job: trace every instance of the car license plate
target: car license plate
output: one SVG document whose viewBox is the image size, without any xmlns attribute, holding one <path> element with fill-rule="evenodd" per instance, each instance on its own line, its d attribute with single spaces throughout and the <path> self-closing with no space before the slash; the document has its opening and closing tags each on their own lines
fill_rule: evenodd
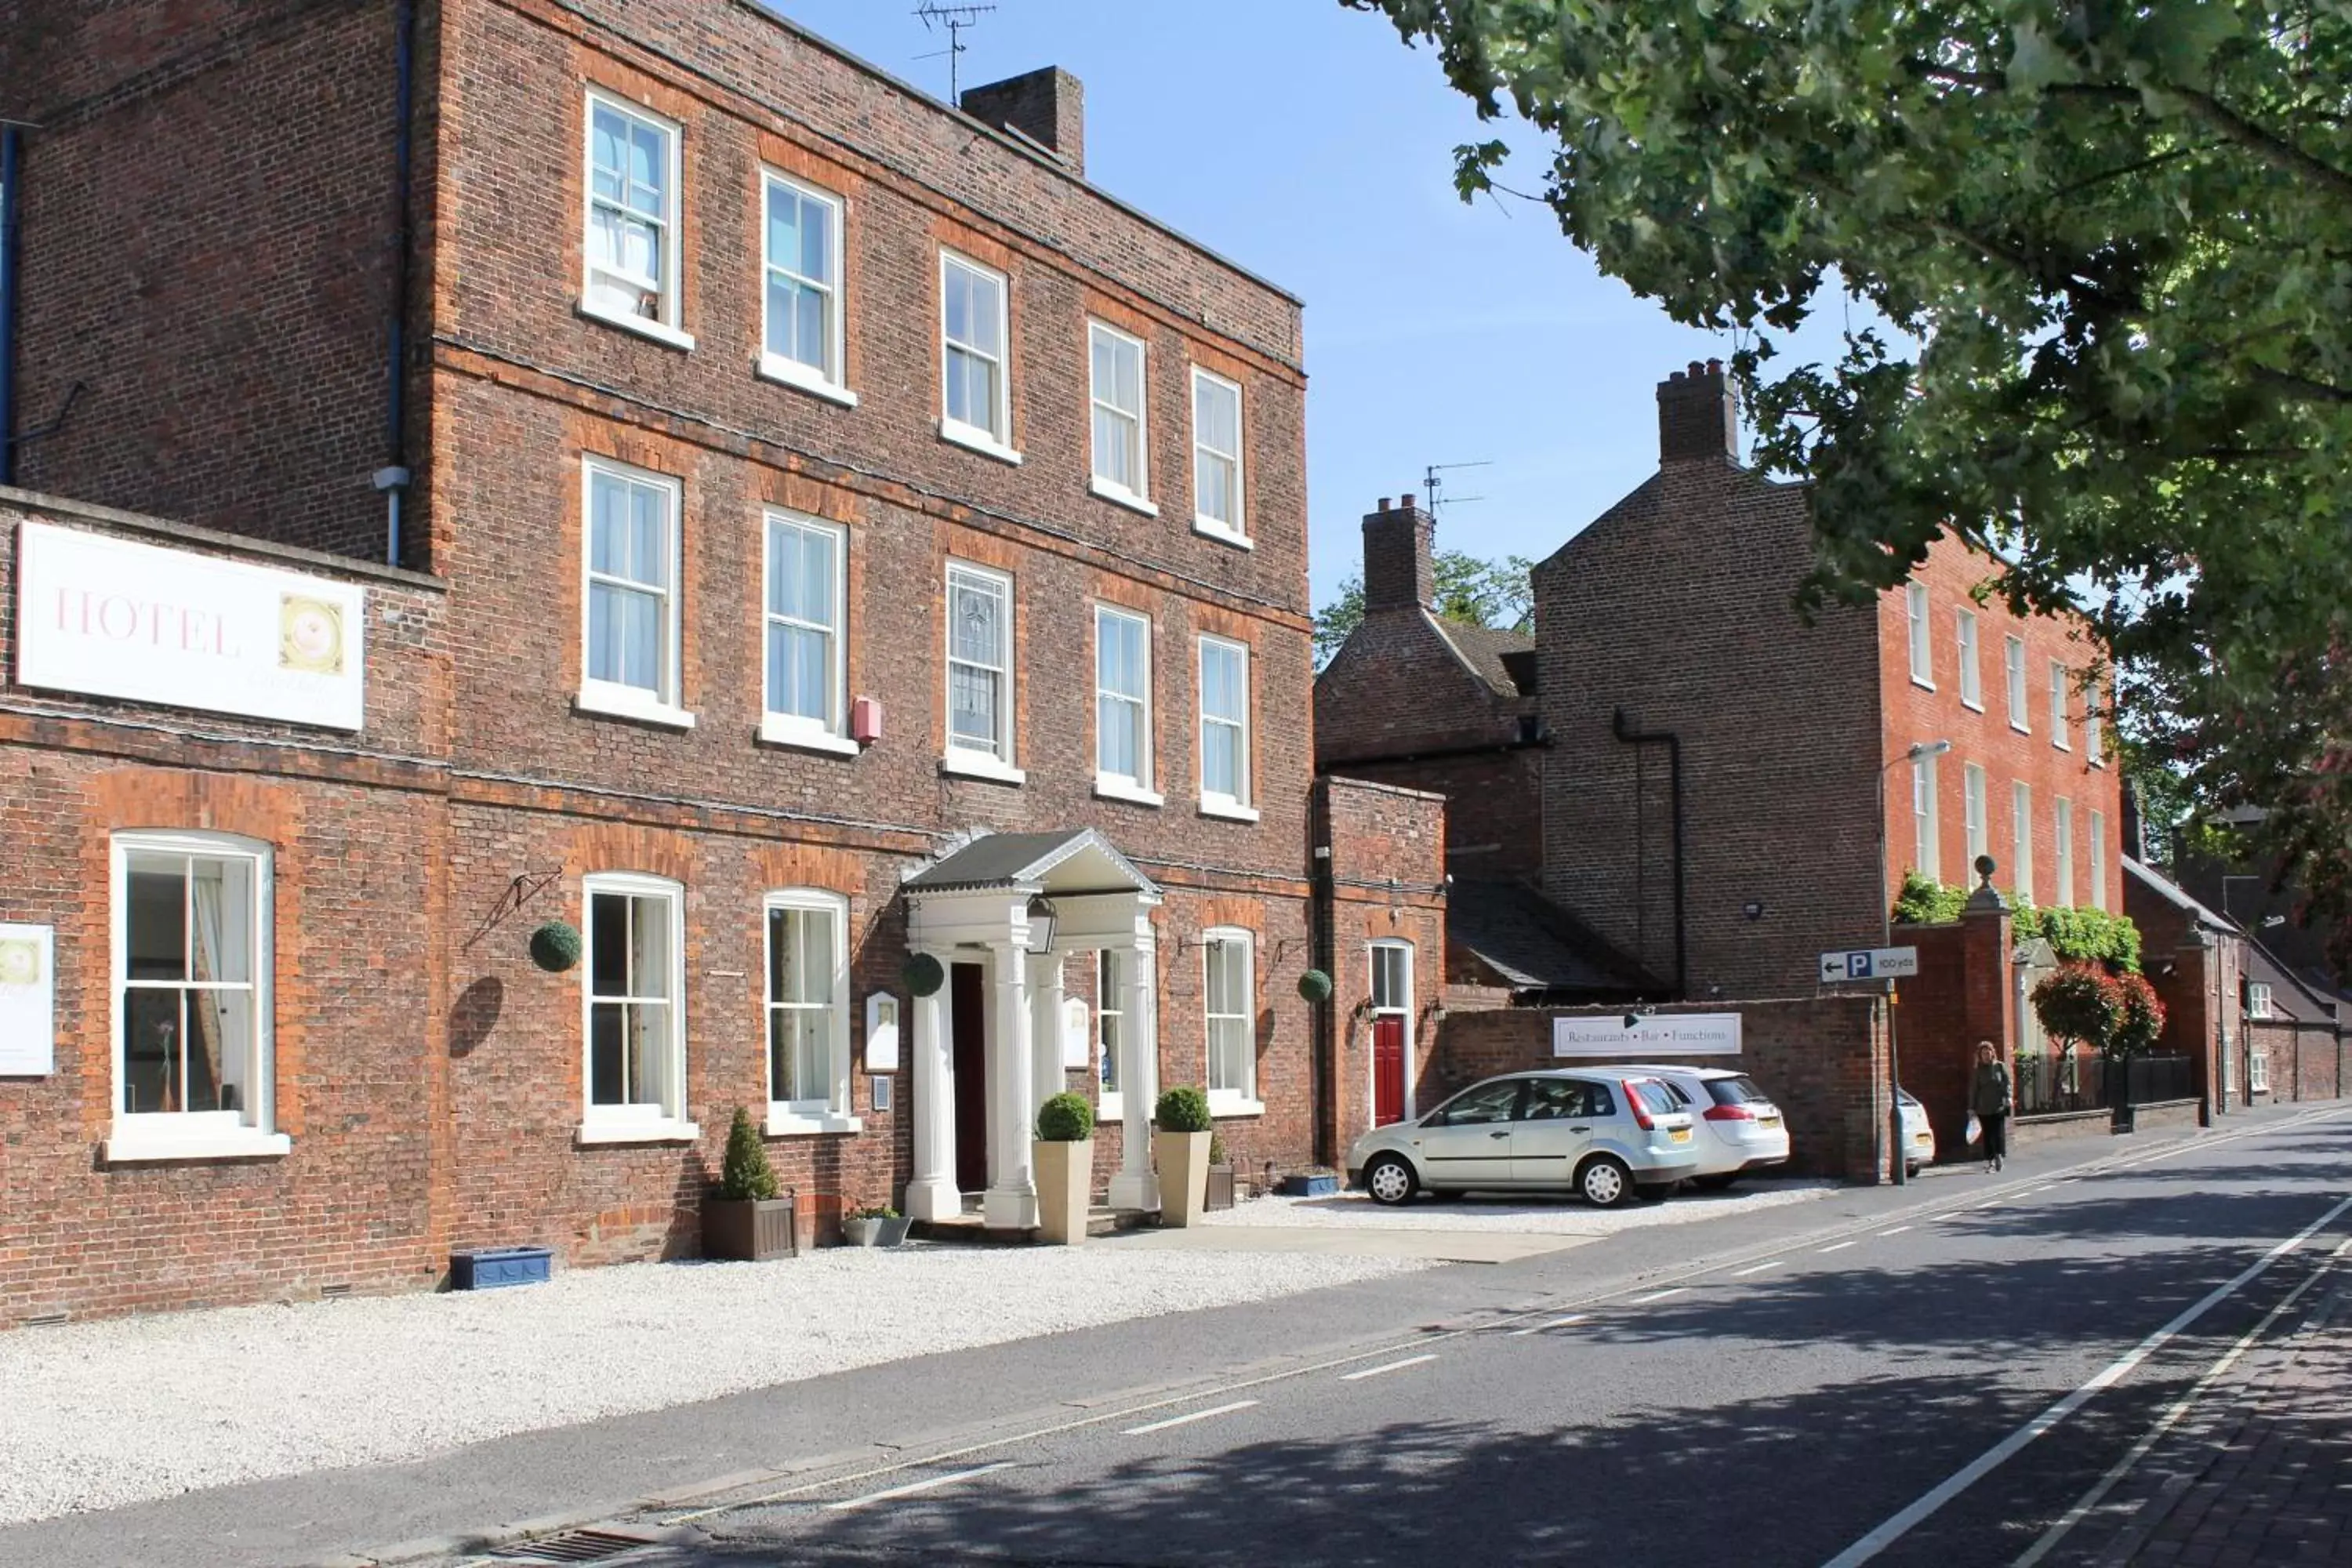
<svg viewBox="0 0 2352 1568">
<path fill-rule="evenodd" d="M 1781 1124 L 1781 1120 L 1778 1115 L 1759 1117 L 1759 1126 L 1767 1129 L 1778 1129 Z"/>
<path fill-rule="evenodd" d="M 1915 1135 L 1914 1141 L 1917 1143 L 1927 1143 L 1932 1141 L 1931 1134 L 1925 1132 Z"/>
<path fill-rule="evenodd" d="M 1686 1143 L 1691 1141 L 1692 1134 L 1688 1129 L 1670 1130 L 1669 1135 L 1672 1142 L 1678 1143 Z"/>
</svg>

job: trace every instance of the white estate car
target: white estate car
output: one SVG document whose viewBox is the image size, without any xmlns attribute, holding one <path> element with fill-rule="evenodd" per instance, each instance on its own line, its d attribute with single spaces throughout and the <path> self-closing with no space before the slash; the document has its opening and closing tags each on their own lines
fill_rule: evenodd
<svg viewBox="0 0 2352 1568">
<path fill-rule="evenodd" d="M 1696 1169 L 1694 1119 L 1656 1078 L 1617 1069 L 1548 1070 L 1506 1075 L 1469 1087 L 1422 1118 L 1376 1129 L 1357 1140 L 1347 1156 L 1348 1179 L 1384 1205 L 1404 1204 L 1423 1189 L 1452 1192 L 1530 1190 L 1573 1192 L 1598 1206 L 1612 1206 L 1634 1196 L 1663 1198 Z"/>
<path fill-rule="evenodd" d="M 1916 1176 L 1923 1166 L 1934 1163 L 1937 1157 L 1937 1145 L 1930 1120 L 1922 1104 L 1906 1089 L 1898 1089 L 1906 1146 L 1906 1175 Z"/>
<path fill-rule="evenodd" d="M 1644 1064 L 1618 1070 L 1652 1076 L 1663 1081 L 1696 1120 L 1698 1164 L 1693 1178 L 1695 1185 L 1716 1188 L 1727 1186 L 1740 1175 L 1780 1165 L 1790 1156 L 1790 1138 L 1780 1110 L 1750 1078 L 1739 1071 L 1683 1064 Z"/>
</svg>

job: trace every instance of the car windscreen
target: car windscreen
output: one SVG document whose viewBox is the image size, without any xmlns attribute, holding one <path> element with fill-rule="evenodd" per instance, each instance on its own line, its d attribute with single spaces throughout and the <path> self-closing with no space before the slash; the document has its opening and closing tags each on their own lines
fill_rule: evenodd
<svg viewBox="0 0 2352 1568">
<path fill-rule="evenodd" d="M 1706 1086 L 1716 1105 L 1732 1105 L 1766 1101 L 1769 1099 L 1747 1076 L 1706 1079 Z"/>
<path fill-rule="evenodd" d="M 1639 1096 L 1646 1108 L 1654 1113 L 1671 1114 L 1682 1109 L 1664 1085 L 1655 1080 L 1630 1080 L 1626 1086 L 1631 1092 Z"/>
</svg>

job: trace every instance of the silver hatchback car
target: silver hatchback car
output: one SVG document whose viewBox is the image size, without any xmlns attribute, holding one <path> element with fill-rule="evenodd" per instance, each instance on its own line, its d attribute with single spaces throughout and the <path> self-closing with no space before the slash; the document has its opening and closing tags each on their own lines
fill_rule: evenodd
<svg viewBox="0 0 2352 1568">
<path fill-rule="evenodd" d="M 1348 1179 L 1384 1205 L 1406 1203 L 1421 1191 L 1538 1191 L 1574 1193 L 1598 1206 L 1612 1206 L 1633 1197 L 1662 1198 L 1698 1168 L 1693 1119 L 1656 1079 L 1622 1073 L 1547 1069 L 1503 1076 L 1469 1087 L 1422 1118 L 1374 1130 L 1357 1140 L 1347 1156 Z"/>
</svg>

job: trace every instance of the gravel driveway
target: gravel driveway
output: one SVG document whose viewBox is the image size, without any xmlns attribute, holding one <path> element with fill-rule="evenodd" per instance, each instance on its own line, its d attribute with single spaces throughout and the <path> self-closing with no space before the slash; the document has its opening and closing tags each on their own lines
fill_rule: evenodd
<svg viewBox="0 0 2352 1568">
<path fill-rule="evenodd" d="M 566 1271 L 544 1286 L 463 1294 L 425 1294 L 196 1311 L 0 1333 L 0 1524 L 112 1506 L 218 1485 L 337 1467 L 406 1460 L 468 1442 L 682 1404 L 875 1363 L 1147 1316 L 1258 1300 L 1426 1268 L 1408 1259 L 1127 1251 L 1114 1247 L 990 1248 L 913 1245 L 892 1250 L 837 1248 L 768 1264 L 649 1264 Z"/>
<path fill-rule="evenodd" d="M 1604 1236 L 1633 1228 L 1694 1223 L 1822 1198 L 1840 1188 L 1835 1182 L 1783 1180 L 1719 1192 L 1685 1194 L 1657 1204 L 1637 1203 L 1602 1210 L 1579 1201 L 1475 1196 L 1444 1199 L 1423 1197 L 1393 1209 L 1376 1205 L 1363 1193 L 1349 1192 L 1321 1198 L 1265 1196 L 1202 1216 L 1202 1225 L 1253 1226 L 1355 1226 L 1415 1230 L 1482 1230 L 1548 1235 Z"/>
</svg>

